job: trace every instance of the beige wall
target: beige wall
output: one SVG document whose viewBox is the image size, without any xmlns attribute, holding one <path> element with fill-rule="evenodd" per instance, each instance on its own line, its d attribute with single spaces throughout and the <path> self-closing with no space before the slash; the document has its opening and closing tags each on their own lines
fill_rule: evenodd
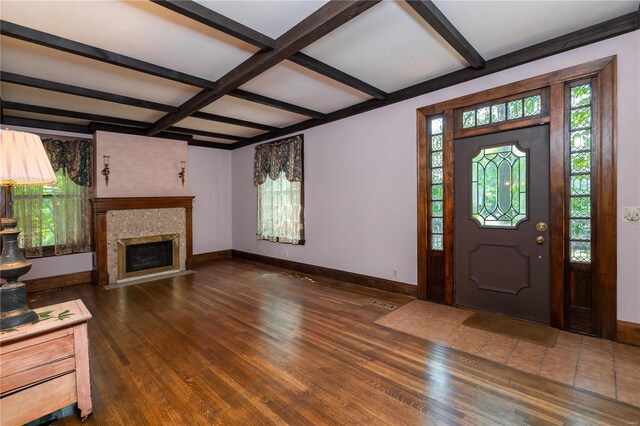
<svg viewBox="0 0 640 426">
<path fill-rule="evenodd" d="M 188 172 L 183 187 L 178 175 L 180 168 L 180 161 L 187 162 L 187 172 L 189 167 L 186 141 L 119 134 L 99 131 L 94 136 L 96 147 L 96 180 L 95 193 L 96 197 L 139 197 L 184 196 L 189 195 L 188 178 Z M 103 155 L 110 155 L 110 168 L 109 185 L 106 186 L 104 177 L 100 173 L 103 167 Z"/>
</svg>

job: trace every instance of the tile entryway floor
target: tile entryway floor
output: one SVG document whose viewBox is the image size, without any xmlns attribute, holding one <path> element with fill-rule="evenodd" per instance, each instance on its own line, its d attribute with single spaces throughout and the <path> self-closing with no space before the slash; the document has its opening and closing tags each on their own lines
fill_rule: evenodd
<svg viewBox="0 0 640 426">
<path fill-rule="evenodd" d="M 640 407 L 640 348 L 566 332 L 560 332 L 555 347 L 551 348 L 536 345 L 522 340 L 464 326 L 462 322 L 473 313 L 472 311 L 421 301 L 413 301 L 376 320 L 376 323 L 399 331 L 510 366 L 514 368 L 616 399 Z"/>
</svg>

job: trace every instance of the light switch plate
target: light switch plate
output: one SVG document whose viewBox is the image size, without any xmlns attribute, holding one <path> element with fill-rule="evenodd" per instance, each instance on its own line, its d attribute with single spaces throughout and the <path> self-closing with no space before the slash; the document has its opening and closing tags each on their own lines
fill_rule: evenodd
<svg viewBox="0 0 640 426">
<path fill-rule="evenodd" d="M 640 222 L 640 207 L 624 207 L 623 210 L 623 221 L 628 222 Z"/>
</svg>

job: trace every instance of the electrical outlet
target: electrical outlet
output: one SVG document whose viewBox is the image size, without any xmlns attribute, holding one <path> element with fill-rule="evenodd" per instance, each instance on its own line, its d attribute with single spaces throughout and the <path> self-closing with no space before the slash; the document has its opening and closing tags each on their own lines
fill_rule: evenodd
<svg viewBox="0 0 640 426">
<path fill-rule="evenodd" d="M 393 270 L 393 278 L 397 278 L 397 270 Z"/>
<path fill-rule="evenodd" d="M 285 251 L 285 258 L 289 258 L 289 252 L 287 251 Z"/>
<path fill-rule="evenodd" d="M 626 222 L 640 222 L 640 207 L 624 207 L 623 210 L 623 221 Z"/>
</svg>

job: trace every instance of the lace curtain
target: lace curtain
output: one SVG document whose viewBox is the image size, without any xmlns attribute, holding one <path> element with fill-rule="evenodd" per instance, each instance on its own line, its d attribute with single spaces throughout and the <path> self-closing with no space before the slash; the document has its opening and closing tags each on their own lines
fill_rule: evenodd
<svg viewBox="0 0 640 426">
<path fill-rule="evenodd" d="M 254 183 L 258 189 L 258 217 L 257 232 L 258 238 L 278 242 L 298 244 L 304 239 L 302 200 L 302 139 L 300 135 L 292 138 L 257 146 L 254 164 Z"/>
<path fill-rule="evenodd" d="M 13 203 L 14 215 L 19 218 L 18 227 L 21 231 L 20 244 L 24 249 L 26 257 L 38 257 L 43 255 L 43 247 L 53 246 L 55 255 L 91 251 L 90 229 L 91 211 L 89 203 L 92 181 L 92 145 L 90 140 L 80 140 L 66 141 L 51 139 L 44 139 L 43 144 L 58 178 L 56 185 L 13 187 Z"/>
</svg>

